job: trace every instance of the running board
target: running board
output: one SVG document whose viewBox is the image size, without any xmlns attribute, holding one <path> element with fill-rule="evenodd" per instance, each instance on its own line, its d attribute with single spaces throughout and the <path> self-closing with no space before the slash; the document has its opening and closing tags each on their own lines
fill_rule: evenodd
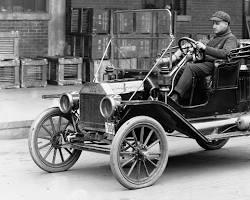
<svg viewBox="0 0 250 200">
<path fill-rule="evenodd" d="M 210 141 L 222 139 L 225 139 L 233 137 L 249 136 L 250 134 L 250 130 L 246 131 L 238 131 L 225 133 L 219 134 L 215 134 L 207 135 L 206 138 Z"/>
<path fill-rule="evenodd" d="M 196 122 L 192 123 L 191 121 L 192 126 L 193 126 L 198 130 L 202 131 L 203 130 L 215 128 L 221 127 L 223 126 L 236 124 L 237 118 L 229 118 L 227 119 L 223 119 L 215 120 L 204 122 Z"/>
</svg>

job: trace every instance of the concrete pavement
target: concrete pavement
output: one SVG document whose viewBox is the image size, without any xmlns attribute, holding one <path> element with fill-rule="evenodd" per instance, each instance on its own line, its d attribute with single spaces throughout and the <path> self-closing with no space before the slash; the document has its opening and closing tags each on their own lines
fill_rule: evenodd
<svg viewBox="0 0 250 200">
<path fill-rule="evenodd" d="M 165 200 L 250 200 L 250 172 L 249 168 L 250 162 L 250 137 L 244 137 L 231 139 L 223 148 L 215 151 L 205 151 L 198 146 L 195 140 L 179 138 L 174 138 L 168 137 L 169 151 L 169 159 L 167 167 L 159 180 L 153 186 L 137 190 L 128 190 L 121 186 L 112 174 L 109 165 L 109 156 L 90 152 L 83 152 L 80 158 L 70 170 L 58 173 L 47 173 L 40 169 L 32 160 L 29 154 L 28 149 L 27 139 L 11 140 L 0 140 L 0 200 L 49 200 L 53 199 L 68 200 L 150 200 L 154 199 Z"/>
<path fill-rule="evenodd" d="M 52 85 L 48 85 L 45 87 L 28 88 L 6 89 L 0 89 L 0 139 L 16 139 L 23 138 L 27 137 L 30 126 L 33 121 L 41 112 L 47 108 L 58 105 L 58 99 L 42 99 L 42 95 L 55 94 L 61 94 L 65 92 L 74 91 L 80 91 L 82 85 L 74 85 L 62 86 Z"/>
</svg>

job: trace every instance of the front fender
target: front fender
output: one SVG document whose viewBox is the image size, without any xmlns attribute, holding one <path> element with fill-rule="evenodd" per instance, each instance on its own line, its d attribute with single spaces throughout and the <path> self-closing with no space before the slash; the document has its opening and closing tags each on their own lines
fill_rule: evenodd
<svg viewBox="0 0 250 200">
<path fill-rule="evenodd" d="M 206 137 L 198 130 L 186 119 L 177 111 L 172 107 L 171 106 L 160 101 L 130 101 L 128 102 L 124 102 L 125 106 L 124 114 L 121 121 L 119 122 L 122 124 L 129 119 L 133 117 L 141 115 L 145 115 L 153 118 L 159 122 L 162 125 L 166 132 L 171 132 L 174 130 L 176 130 L 188 136 L 189 137 L 196 139 L 200 139 L 206 141 L 208 141 Z"/>
</svg>

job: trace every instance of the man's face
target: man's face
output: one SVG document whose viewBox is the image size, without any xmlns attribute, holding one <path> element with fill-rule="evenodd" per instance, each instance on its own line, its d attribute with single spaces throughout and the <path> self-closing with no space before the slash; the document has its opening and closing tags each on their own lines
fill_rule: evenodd
<svg viewBox="0 0 250 200">
<path fill-rule="evenodd" d="M 224 21 L 213 21 L 213 29 L 215 34 L 219 34 L 225 32 L 226 31 L 228 27 L 228 23 Z"/>
</svg>

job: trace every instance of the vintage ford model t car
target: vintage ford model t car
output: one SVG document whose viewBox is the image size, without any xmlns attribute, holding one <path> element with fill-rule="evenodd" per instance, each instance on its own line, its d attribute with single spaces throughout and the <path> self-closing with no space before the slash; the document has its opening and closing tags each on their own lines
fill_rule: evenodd
<svg viewBox="0 0 250 200">
<path fill-rule="evenodd" d="M 62 94 L 59 101 L 59 107 L 48 108 L 34 121 L 29 134 L 29 149 L 34 162 L 42 169 L 49 172 L 57 172 L 66 170 L 73 166 L 78 159 L 82 151 L 89 151 L 110 154 L 110 166 L 115 177 L 125 188 L 134 189 L 150 186 L 155 183 L 165 170 L 168 159 L 168 148 L 167 137 L 174 136 L 181 136 L 194 139 L 203 148 L 207 150 L 214 150 L 223 147 L 231 137 L 250 136 L 250 69 L 245 65 L 241 65 L 241 59 L 249 56 L 250 45 L 244 45 L 231 51 L 227 60 L 220 60 L 215 63 L 214 74 L 204 80 L 193 80 L 193 86 L 187 96 L 177 103 L 170 98 L 176 75 L 181 67 L 187 62 L 189 53 L 199 58 L 204 56 L 203 52 L 199 52 L 196 48 L 194 39 L 183 37 L 178 42 L 179 46 L 185 53 L 183 59 L 174 66 L 167 67 L 163 66 L 157 71 L 157 61 L 148 72 L 144 74 L 127 71 L 117 77 L 117 71 L 108 66 L 107 70 L 108 80 L 99 82 L 95 76 L 96 81 L 83 83 L 81 91 Z M 171 30 L 171 23 L 169 23 L 171 41 L 160 57 L 171 51 L 174 39 Z M 171 22 L 171 11 L 163 9 L 168 15 Z M 192 48 L 184 49 L 183 46 Z M 116 11 L 118 13 L 127 11 Z M 190 45 L 182 45 L 187 43 Z"/>
</svg>

